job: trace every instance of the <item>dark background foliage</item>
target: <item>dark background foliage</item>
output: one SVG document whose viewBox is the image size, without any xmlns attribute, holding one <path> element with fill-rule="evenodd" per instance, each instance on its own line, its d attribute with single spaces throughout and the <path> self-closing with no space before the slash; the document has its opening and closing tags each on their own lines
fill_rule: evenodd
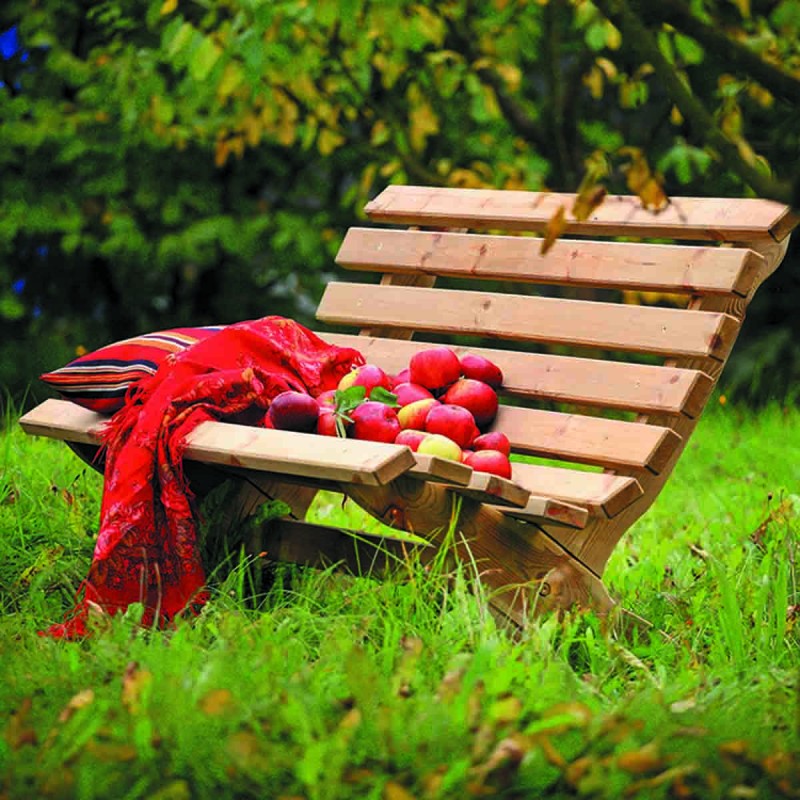
<svg viewBox="0 0 800 800">
<path fill-rule="evenodd" d="M 332 260 L 346 228 L 360 221 L 362 204 L 390 182 L 570 191 L 597 181 L 613 192 L 629 192 L 630 166 L 638 161 L 670 195 L 764 196 L 790 201 L 798 163 L 799 11 L 796 3 L 737 0 L 656 2 L 521 0 L 419 2 L 354 0 L 227 0 L 219 3 L 121 0 L 65 4 L 54 0 L 5 0 L 0 18 L 0 383 L 16 403 L 44 396 L 35 375 L 116 338 L 171 326 L 223 323 L 280 312 L 309 324 L 325 283 L 338 272 Z M 727 390 L 752 402 L 791 398 L 800 381 L 800 340 L 797 321 L 799 248 L 793 246 L 783 266 L 757 297 L 727 375 Z M 664 69 L 681 76 L 712 124 L 699 127 L 691 108 L 668 92 Z M 665 63 L 648 58 L 640 43 L 652 42 Z M 625 13 L 647 34 L 632 37 Z M 735 49 L 709 37 L 714 30 Z"/>
</svg>

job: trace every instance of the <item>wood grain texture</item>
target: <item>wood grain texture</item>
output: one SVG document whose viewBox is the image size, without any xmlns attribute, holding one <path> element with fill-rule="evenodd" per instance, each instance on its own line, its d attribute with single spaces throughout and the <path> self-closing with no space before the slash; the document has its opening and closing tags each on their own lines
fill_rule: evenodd
<svg viewBox="0 0 800 800">
<path fill-rule="evenodd" d="M 521 625 L 533 615 L 546 610 L 593 606 L 602 614 L 611 610 L 613 604 L 600 580 L 546 535 L 530 524 L 513 519 L 494 508 L 466 497 L 462 499 L 455 536 L 448 546 L 452 554 L 467 565 L 474 565 L 475 571 L 486 588 L 488 602 L 503 615 Z M 350 486 L 346 491 L 353 500 L 387 524 L 416 533 L 436 544 L 447 544 L 451 525 L 453 503 L 450 488 L 401 476 L 386 487 Z"/>
<path fill-rule="evenodd" d="M 539 524 L 562 526 L 577 529 L 584 529 L 589 517 L 588 509 L 547 497 L 531 496 L 524 508 L 504 507 L 498 508 L 505 514 L 514 518 Z"/>
<path fill-rule="evenodd" d="M 382 443 L 348 440 L 285 431 L 269 430 L 221 422 L 206 422 L 197 427 L 187 438 L 186 458 L 207 463 L 314 479 L 383 485 L 417 464 L 408 447 Z M 21 417 L 20 424 L 27 433 L 93 444 L 100 443 L 99 435 L 105 420 L 103 416 L 66 401 L 48 400 Z"/>
<path fill-rule="evenodd" d="M 747 249 L 559 239 L 544 256 L 539 238 L 383 229 L 350 228 L 336 257 L 337 263 L 349 269 L 375 271 L 396 275 L 429 275 L 477 279 L 667 292 L 735 294 L 745 296 L 751 288 L 760 267 L 761 257 Z"/>
<path fill-rule="evenodd" d="M 673 356 L 710 356 L 721 359 L 727 352 L 738 328 L 738 322 L 728 315 L 668 308 L 638 306 L 483 292 L 399 287 L 331 282 L 327 286 L 316 316 L 327 323 L 361 327 L 380 324 L 429 332 L 478 335 L 518 341 L 536 342 Z"/>
<path fill-rule="evenodd" d="M 606 467 L 621 466 L 660 472 L 681 441 L 669 427 L 558 412 L 501 405 L 491 429 L 503 431 L 509 438 L 514 452 L 554 459 Z"/>
<path fill-rule="evenodd" d="M 608 196 L 586 221 L 578 222 L 570 214 L 575 194 L 500 190 L 439 188 L 394 185 L 388 187 L 364 207 L 372 221 L 396 224 L 462 228 L 542 231 L 558 208 L 563 206 L 567 212 L 567 233 L 595 236 L 634 236 L 727 242 L 742 242 L 769 236 L 782 240 L 796 222 L 785 205 L 763 199 L 707 198 L 672 197 L 667 208 L 657 213 L 644 208 L 638 198 L 633 196 Z"/>
<path fill-rule="evenodd" d="M 589 508 L 596 516 L 612 518 L 644 494 L 638 481 L 631 477 L 615 475 L 608 472 L 590 472 L 562 467 L 514 462 L 512 466 L 512 473 L 515 481 L 530 490 L 532 495 L 551 497 Z"/>
<path fill-rule="evenodd" d="M 460 356 L 470 353 L 479 354 L 495 362 L 502 369 L 504 378 L 502 393 L 511 397 L 527 398 L 620 410 L 630 410 L 649 413 L 698 415 L 712 389 L 712 380 L 700 371 L 616 361 L 453 345 L 452 349 Z M 407 341 L 361 336 L 353 334 L 321 334 L 332 343 L 358 349 L 369 363 L 378 364 L 391 374 L 395 374 L 408 365 L 413 353 L 436 345 L 422 340 Z"/>
</svg>

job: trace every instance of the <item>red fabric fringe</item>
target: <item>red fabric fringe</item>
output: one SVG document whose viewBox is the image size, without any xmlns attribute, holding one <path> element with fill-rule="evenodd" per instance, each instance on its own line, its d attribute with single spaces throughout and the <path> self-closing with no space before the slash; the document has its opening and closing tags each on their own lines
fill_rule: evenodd
<svg viewBox="0 0 800 800">
<path fill-rule="evenodd" d="M 297 322 L 280 317 L 273 316 L 232 325 L 168 359 L 153 376 L 140 382 L 104 430 L 106 461 L 99 534 L 89 574 L 82 586 L 76 606 L 63 623 L 51 626 L 44 634 L 62 639 L 87 636 L 90 611 L 112 615 L 124 610 L 134 601 L 145 605 L 143 625 L 165 624 L 184 612 L 196 613 L 209 598 L 197 542 L 197 518 L 194 500 L 181 466 L 187 435 L 205 420 L 221 420 L 252 423 L 262 420 L 272 398 L 286 389 L 305 391 L 314 396 L 335 387 L 343 374 L 365 361 L 357 350 L 330 345 Z"/>
</svg>

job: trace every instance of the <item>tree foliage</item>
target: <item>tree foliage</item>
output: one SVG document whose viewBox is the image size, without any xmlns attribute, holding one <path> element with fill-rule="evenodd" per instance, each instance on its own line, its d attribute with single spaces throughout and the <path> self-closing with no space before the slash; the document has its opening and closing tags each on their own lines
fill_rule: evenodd
<svg viewBox="0 0 800 800">
<path fill-rule="evenodd" d="M 55 0 L 6 0 L 0 11 L 0 30 L 7 30 L 0 68 L 0 157 L 3 180 L 0 213 L 0 320 L 8 339 L 32 341 L 33 367 L 54 367 L 78 345 L 94 346 L 119 336 L 168 325 L 227 322 L 275 312 L 309 321 L 343 231 L 357 219 L 364 202 L 389 181 L 460 186 L 568 190 L 602 185 L 613 191 L 634 191 L 656 208 L 670 194 L 765 195 L 796 202 L 800 76 L 800 12 L 794 0 L 486 0 L 222 0 L 218 2 L 107 0 L 63 5 Z M 4 359 L 6 385 L 19 383 L 18 359 Z"/>
</svg>

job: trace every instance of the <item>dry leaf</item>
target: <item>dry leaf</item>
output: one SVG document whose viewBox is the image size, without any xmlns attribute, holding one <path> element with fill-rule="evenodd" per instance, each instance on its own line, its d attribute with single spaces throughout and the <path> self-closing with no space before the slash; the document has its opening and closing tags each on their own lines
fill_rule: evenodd
<svg viewBox="0 0 800 800">
<path fill-rule="evenodd" d="M 33 728 L 28 725 L 28 720 L 32 706 L 32 701 L 30 697 L 26 697 L 22 701 L 18 709 L 10 715 L 4 733 L 4 738 L 7 743 L 14 751 L 26 745 L 35 745 L 37 742 L 37 737 Z"/>
<path fill-rule="evenodd" d="M 94 701 L 95 695 L 93 689 L 85 689 L 72 697 L 61 712 L 58 718 L 60 722 L 65 723 L 73 716 L 76 711 L 89 705 Z"/>
<path fill-rule="evenodd" d="M 413 795 L 401 785 L 393 781 L 390 781 L 385 784 L 383 794 L 384 800 L 415 800 L 415 796 Z"/>
<path fill-rule="evenodd" d="M 151 683 L 153 676 L 151 672 L 147 670 L 140 670 L 137 662 L 131 662 L 127 665 L 123 675 L 121 700 L 124 707 L 131 713 L 139 713 L 141 706 L 141 697 L 146 687 Z"/>
<path fill-rule="evenodd" d="M 591 215 L 602 203 L 606 196 L 607 191 L 604 186 L 597 184 L 591 184 L 579 190 L 572 208 L 572 214 L 578 221 L 586 221 Z"/>
<path fill-rule="evenodd" d="M 551 248 L 567 227 L 566 213 L 563 205 L 560 206 L 548 221 L 545 231 L 540 250 L 540 255 L 545 255 Z"/>
<path fill-rule="evenodd" d="M 234 699 L 232 693 L 227 689 L 216 689 L 208 692 L 200 699 L 198 704 L 201 711 L 208 716 L 221 716 L 231 711 L 234 706 Z"/>
<path fill-rule="evenodd" d="M 136 759 L 138 754 L 136 748 L 131 745 L 119 743 L 98 742 L 94 740 L 90 740 L 87 744 L 85 750 L 94 758 L 105 763 L 128 762 Z"/>
<path fill-rule="evenodd" d="M 661 769 L 665 766 L 665 759 L 661 755 L 658 747 L 656 743 L 650 742 L 638 750 L 630 751 L 620 754 L 617 758 L 617 766 L 624 771 L 634 775 L 639 775 L 655 771 Z"/>
</svg>

